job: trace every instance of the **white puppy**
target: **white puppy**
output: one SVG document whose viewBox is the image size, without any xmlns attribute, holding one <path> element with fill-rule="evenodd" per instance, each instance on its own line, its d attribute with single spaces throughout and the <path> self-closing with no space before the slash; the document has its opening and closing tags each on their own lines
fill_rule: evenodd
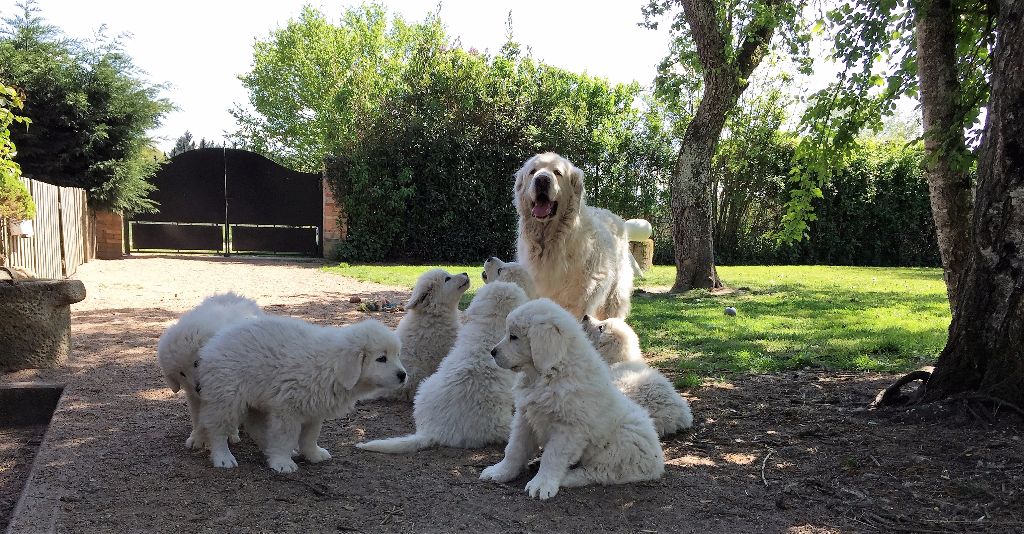
<svg viewBox="0 0 1024 534">
<path fill-rule="evenodd" d="M 609 365 L 625 361 L 644 361 L 638 337 L 631 327 L 626 324 L 624 320 L 616 318 L 610 318 L 603 321 L 598 321 L 585 314 L 582 320 L 582 327 L 591 343 L 602 357 Z"/>
<path fill-rule="evenodd" d="M 464 448 L 476 448 L 507 441 L 514 407 L 512 389 L 516 373 L 497 366 L 490 352 L 503 335 L 508 314 L 528 300 L 524 291 L 513 283 L 493 282 L 480 289 L 465 313 L 465 320 L 452 350 L 445 358 L 437 371 L 422 383 L 416 395 L 414 412 L 416 432 L 411 435 L 356 444 L 358 448 L 385 453 L 407 453 L 436 445 Z"/>
<path fill-rule="evenodd" d="M 604 321 L 596 321 L 585 315 L 582 326 L 592 344 L 607 363 L 611 364 L 610 371 L 616 387 L 632 400 L 648 410 L 659 436 L 669 435 L 692 426 L 693 418 L 689 404 L 676 390 L 666 377 L 645 363 L 640 350 L 638 337 L 632 328 L 621 319 L 608 319 Z"/>
<path fill-rule="evenodd" d="M 412 401 L 419 383 L 435 372 L 442 359 L 448 354 L 454 344 L 459 326 L 458 302 L 470 285 L 467 273 L 452 275 L 441 269 L 432 269 L 419 277 L 406 307 L 407 312 L 398 325 L 397 332 L 402 344 L 402 361 L 408 371 L 408 379 L 403 387 L 393 393 L 392 398 Z"/>
<path fill-rule="evenodd" d="M 504 262 L 496 257 L 491 257 L 484 261 L 484 269 L 482 276 L 485 283 L 489 283 L 498 281 L 514 283 L 523 289 L 529 299 L 533 299 L 537 298 L 535 286 L 533 279 L 526 267 L 516 262 Z"/>
<path fill-rule="evenodd" d="M 254 436 L 267 458 L 269 467 L 278 472 L 294 472 L 298 468 L 290 455 L 295 448 L 312 464 L 331 458 L 328 451 L 318 446 L 317 441 L 323 420 L 342 417 L 354 408 L 356 402 L 386 388 L 396 388 L 405 381 L 406 373 L 400 361 L 400 342 L 396 335 L 378 321 L 367 321 L 339 328 L 318 326 L 294 318 L 265 315 L 222 330 L 202 348 L 199 372 L 203 399 L 199 418 L 209 435 L 211 461 L 215 467 L 230 468 L 238 465 L 228 447 L 227 437 L 249 413 L 256 413 L 261 435 Z"/>
<path fill-rule="evenodd" d="M 624 220 L 610 211 L 586 205 L 582 171 L 555 153 L 545 153 L 531 157 L 515 175 L 514 202 L 519 215 L 517 249 L 517 260 L 525 266 L 532 276 L 539 296 L 550 298 L 562 306 L 578 319 L 585 314 L 599 318 L 616 317 L 623 318 L 629 313 L 636 263 L 631 255 Z"/>
<path fill-rule="evenodd" d="M 561 486 L 570 487 L 591 484 L 613 484 L 655 479 L 664 473 L 664 457 L 654 426 L 647 412 L 613 387 L 607 366 L 587 340 L 577 320 L 551 300 L 538 298 L 511 312 L 507 321 L 507 334 L 492 352 L 498 365 L 521 373 L 514 389 L 516 409 L 504 460 L 482 471 L 481 479 L 505 482 L 515 479 L 539 449 L 543 449 L 538 473 L 525 487 L 530 496 L 546 499 L 555 495 Z"/>
<path fill-rule="evenodd" d="M 192 430 L 185 443 L 186 447 L 201 449 L 206 444 L 205 434 L 197 421 L 201 399 L 196 387 L 195 369 L 198 365 L 199 351 L 204 344 L 220 330 L 233 324 L 261 316 L 262 311 L 256 302 L 231 292 L 208 297 L 196 307 L 182 315 L 177 322 L 168 328 L 158 341 L 157 358 L 167 383 L 174 393 L 184 388 L 190 411 Z M 233 443 L 238 441 L 237 429 L 231 436 Z"/>
</svg>

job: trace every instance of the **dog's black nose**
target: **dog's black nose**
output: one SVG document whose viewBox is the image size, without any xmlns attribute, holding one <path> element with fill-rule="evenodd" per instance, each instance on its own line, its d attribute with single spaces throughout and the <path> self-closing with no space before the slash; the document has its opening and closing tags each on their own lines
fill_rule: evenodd
<svg viewBox="0 0 1024 534">
<path fill-rule="evenodd" d="M 551 177 L 544 175 L 534 178 L 534 184 L 535 190 L 539 193 L 547 193 L 550 187 L 551 183 Z"/>
<path fill-rule="evenodd" d="M 464 272 L 459 274 L 462 276 L 466 276 L 468 279 L 468 273 Z"/>
<path fill-rule="evenodd" d="M 400 382 L 404 383 L 408 374 L 404 371 L 398 371 L 397 373 L 397 377 L 398 377 Z"/>
<path fill-rule="evenodd" d="M 498 261 L 498 259 L 499 258 L 491 256 L 493 257 L 490 257 L 484 262 L 487 263 L 494 261 Z"/>
<path fill-rule="evenodd" d="M 496 357 L 497 351 L 496 347 L 495 349 L 494 347 L 490 352 L 490 353 L 492 357 Z"/>
<path fill-rule="evenodd" d="M 483 271 L 481 274 L 483 280 L 486 281 L 487 279 L 487 275 L 486 271 Z"/>
<path fill-rule="evenodd" d="M 590 318 L 589 315 L 584 315 L 582 319 L 583 322 L 589 322 Z"/>
</svg>

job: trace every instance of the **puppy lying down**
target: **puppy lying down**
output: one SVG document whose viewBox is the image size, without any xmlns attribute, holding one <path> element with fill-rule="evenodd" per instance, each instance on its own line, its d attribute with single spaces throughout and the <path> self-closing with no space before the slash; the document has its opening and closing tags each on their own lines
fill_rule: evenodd
<svg viewBox="0 0 1024 534">
<path fill-rule="evenodd" d="M 511 311 L 528 300 L 524 291 L 513 283 L 493 282 L 480 289 L 466 311 L 464 321 L 452 350 L 445 358 L 436 372 L 421 383 L 414 402 L 415 433 L 411 435 L 356 444 L 359 448 L 382 453 L 407 453 L 436 445 L 465 448 L 476 448 L 507 441 L 514 406 L 512 391 L 515 375 L 512 371 L 498 367 L 489 352 L 504 334 L 506 318 Z"/>
<path fill-rule="evenodd" d="M 638 336 L 624 320 L 612 318 L 600 322 L 584 315 L 582 326 L 592 344 L 610 367 L 611 376 L 616 387 L 632 400 L 647 410 L 653 421 L 659 436 L 669 435 L 692 426 L 693 418 L 689 404 L 676 390 L 666 377 L 646 364 L 640 351 Z"/>
<path fill-rule="evenodd" d="M 577 320 L 550 299 L 532 300 L 513 311 L 508 317 L 506 335 L 492 352 L 498 366 L 520 372 L 514 391 L 516 410 L 504 459 L 481 472 L 481 479 L 507 482 L 517 477 L 530 460 L 542 449 L 539 472 L 525 487 L 530 496 L 545 499 L 555 496 L 560 488 L 596 484 L 616 484 L 660 478 L 664 471 L 664 457 L 654 426 L 647 412 L 620 392 L 612 383 L 608 368 L 586 338 Z"/>
<path fill-rule="evenodd" d="M 227 439 L 251 410 L 255 413 L 251 426 L 247 423 L 247 430 L 254 431 L 254 439 L 261 447 L 272 470 L 279 472 L 294 472 L 298 468 L 291 456 L 295 448 L 312 464 L 331 458 L 328 451 L 318 446 L 317 441 L 323 421 L 343 416 L 353 409 L 356 401 L 374 395 L 382 389 L 392 389 L 404 384 L 406 373 L 399 358 L 400 342 L 396 335 L 379 322 L 370 320 L 343 327 L 322 327 L 293 318 L 265 315 L 220 331 L 200 351 L 199 379 L 202 386 L 200 421 L 208 433 L 212 464 L 216 467 L 229 469 L 238 465 L 228 446 Z"/>
</svg>

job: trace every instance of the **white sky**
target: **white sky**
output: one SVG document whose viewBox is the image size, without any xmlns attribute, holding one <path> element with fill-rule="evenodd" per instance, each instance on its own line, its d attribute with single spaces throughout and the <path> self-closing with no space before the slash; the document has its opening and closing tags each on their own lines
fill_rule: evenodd
<svg viewBox="0 0 1024 534">
<path fill-rule="evenodd" d="M 233 131 L 234 121 L 228 112 L 235 102 L 247 102 L 246 92 L 236 77 L 251 67 L 253 40 L 262 37 L 299 13 L 303 4 L 310 3 L 335 20 L 345 7 L 359 2 L 342 1 L 336 2 L 289 0 L 254 2 L 224 0 L 157 2 L 133 0 L 38 0 L 41 16 L 70 36 L 80 38 L 91 37 L 102 24 L 107 24 L 109 34 L 131 33 L 124 47 L 153 82 L 168 82 L 172 85 L 165 94 L 179 109 L 166 116 L 161 127 L 152 133 L 162 149 L 168 150 L 179 135 L 189 129 L 197 141 L 202 137 L 222 141 L 225 131 Z M 496 51 L 505 40 L 507 15 L 511 10 L 515 40 L 531 48 L 535 57 L 556 66 L 606 77 L 615 83 L 636 80 L 645 85 L 652 83 L 657 64 L 667 49 L 667 32 L 647 30 L 637 26 L 645 0 L 603 2 L 520 0 L 444 0 L 440 13 L 451 37 L 460 37 L 463 48 Z M 389 0 L 385 2 L 389 14 L 400 14 L 407 20 L 419 21 L 437 8 L 437 1 Z M 0 0 L 0 15 L 7 17 L 17 12 L 15 0 Z"/>
</svg>

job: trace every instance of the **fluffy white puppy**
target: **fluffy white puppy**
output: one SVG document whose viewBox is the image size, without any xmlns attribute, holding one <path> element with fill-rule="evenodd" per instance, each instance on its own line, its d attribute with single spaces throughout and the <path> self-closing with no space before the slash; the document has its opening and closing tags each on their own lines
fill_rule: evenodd
<svg viewBox="0 0 1024 534">
<path fill-rule="evenodd" d="M 157 358 L 168 386 L 174 392 L 184 389 L 190 412 L 192 430 L 185 443 L 186 447 L 201 449 L 206 444 L 205 434 L 198 420 L 201 398 L 197 390 L 196 371 L 201 347 L 220 330 L 228 326 L 260 316 L 263 312 L 256 302 L 231 292 L 208 297 L 196 307 L 182 315 L 177 322 L 168 328 L 158 341 Z M 233 442 L 237 442 L 238 436 L 236 430 L 231 436 Z"/>
<path fill-rule="evenodd" d="M 505 482 L 515 479 L 539 449 L 543 449 L 538 473 L 525 487 L 529 495 L 543 499 L 553 497 L 561 486 L 570 487 L 591 484 L 613 484 L 655 479 L 664 473 L 664 457 L 654 426 L 647 412 L 613 386 L 607 366 L 587 340 L 577 320 L 551 300 L 538 298 L 525 304 L 508 315 L 506 335 L 492 352 L 498 365 L 521 373 L 514 390 L 516 408 L 504 460 L 482 471 L 481 479 Z"/>
<path fill-rule="evenodd" d="M 439 364 L 452 348 L 459 328 L 458 302 L 470 285 L 467 273 L 452 275 L 441 269 L 433 269 L 420 276 L 405 307 L 407 312 L 400 322 L 396 330 L 402 344 L 402 361 L 408 373 L 408 378 L 405 384 L 390 396 L 407 402 L 412 400 L 420 383 L 437 370 Z"/>
<path fill-rule="evenodd" d="M 508 438 L 514 407 L 512 389 L 515 378 L 515 372 L 498 367 L 489 352 L 503 336 L 508 313 L 529 300 L 524 291 L 513 283 L 493 282 L 480 289 L 465 312 L 465 319 L 453 348 L 435 373 L 422 382 L 415 397 L 414 413 L 416 434 L 356 444 L 359 448 L 382 453 L 407 453 L 436 445 L 464 448 L 477 448 L 496 443 L 504 443 Z"/>
<path fill-rule="evenodd" d="M 640 350 L 638 337 L 632 328 L 621 319 L 608 319 L 604 321 L 597 321 L 585 315 L 582 322 L 582 327 L 591 343 L 606 362 L 610 364 L 611 376 L 616 387 L 632 400 L 647 410 L 653 421 L 659 436 L 669 435 L 692 426 L 693 418 L 689 404 L 676 390 L 666 377 L 645 363 Z"/>
<path fill-rule="evenodd" d="M 293 472 L 298 469 L 291 456 L 295 448 L 312 464 L 331 458 L 329 452 L 317 445 L 322 421 L 343 416 L 354 408 L 355 402 L 384 389 L 396 388 L 405 381 L 406 373 L 400 361 L 400 341 L 396 335 L 379 322 L 370 320 L 343 327 L 317 326 L 295 318 L 266 315 L 222 330 L 202 348 L 199 371 L 203 400 L 200 410 L 200 420 L 208 433 L 212 465 L 221 468 L 236 467 L 237 463 L 228 446 L 227 437 L 249 413 L 256 414 L 260 431 L 254 437 L 266 456 L 269 467 L 278 472 Z"/>
<path fill-rule="evenodd" d="M 514 202 L 519 215 L 517 249 L 517 261 L 525 265 L 533 278 L 539 296 L 549 298 L 561 305 L 578 319 L 585 314 L 600 318 L 615 317 L 624 318 L 629 312 L 636 263 L 630 253 L 624 221 L 610 211 L 586 205 L 583 172 L 563 157 L 551 152 L 535 155 L 515 175 Z"/>
<path fill-rule="evenodd" d="M 591 343 L 602 357 L 609 365 L 625 361 L 644 361 L 640 347 L 639 338 L 633 330 L 624 320 L 616 318 L 610 318 L 603 321 L 596 320 L 586 314 L 582 320 L 582 327 Z"/>
<path fill-rule="evenodd" d="M 491 257 L 484 261 L 484 270 L 481 274 L 485 284 L 498 281 L 514 283 L 523 289 L 529 299 L 536 299 L 537 295 L 533 279 L 526 267 L 519 263 L 515 262 L 504 262 L 496 257 Z"/>
</svg>

